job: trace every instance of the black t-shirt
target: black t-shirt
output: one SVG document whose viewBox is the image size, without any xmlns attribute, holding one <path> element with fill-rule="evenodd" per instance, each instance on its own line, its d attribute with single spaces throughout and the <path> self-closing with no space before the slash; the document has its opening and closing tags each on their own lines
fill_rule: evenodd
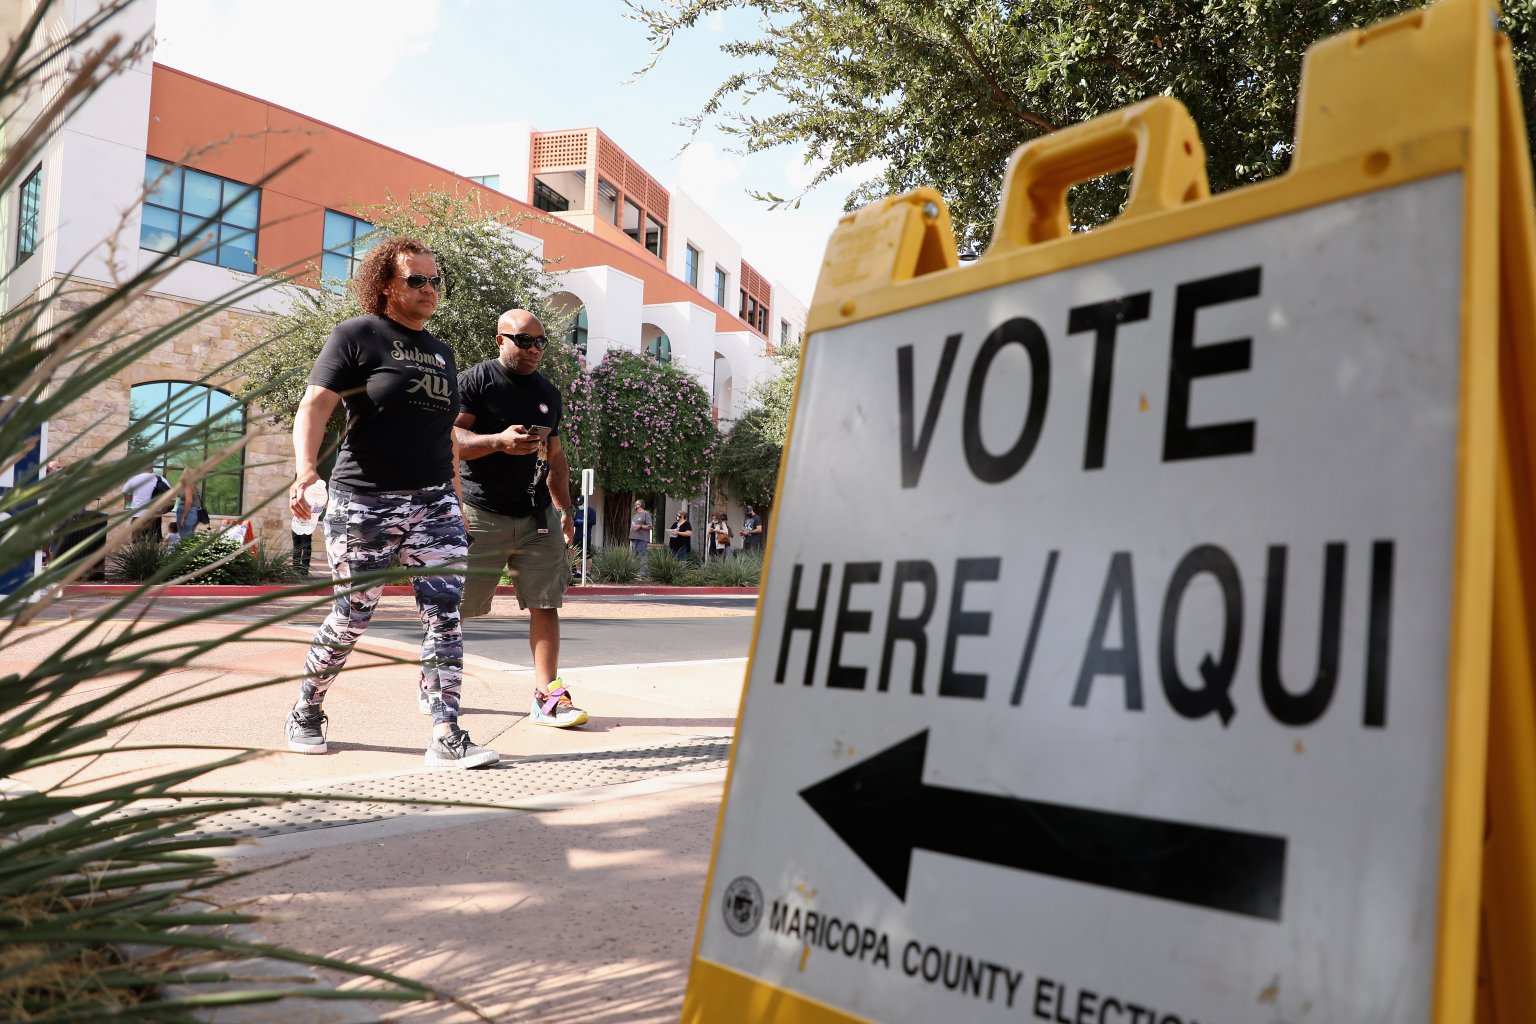
<svg viewBox="0 0 1536 1024">
<path fill-rule="evenodd" d="M 309 383 L 340 393 L 347 412 L 346 432 L 330 481 L 331 487 L 360 492 L 427 488 L 452 481 L 453 472 L 452 426 L 460 406 L 454 357 L 447 345 L 426 331 L 411 330 L 382 315 L 365 315 L 337 324 L 324 346 L 309 376 Z"/>
<path fill-rule="evenodd" d="M 669 529 L 676 531 L 686 531 L 690 536 L 674 536 L 669 539 L 669 546 L 674 551 L 678 551 L 687 546 L 691 551 L 692 532 L 693 528 L 690 521 L 686 517 L 680 522 L 674 521 Z"/>
<path fill-rule="evenodd" d="M 511 373 L 496 359 L 489 359 L 467 369 L 458 377 L 463 412 L 474 416 L 473 434 L 496 434 L 513 424 L 550 426 L 552 438 L 557 435 L 561 416 L 560 396 L 556 388 L 537 371 L 526 375 Z M 508 516 L 524 516 L 548 507 L 552 501 L 546 485 L 547 467 L 537 454 L 515 455 L 497 451 L 473 460 L 463 460 L 460 469 L 464 500 L 486 510 Z"/>
</svg>

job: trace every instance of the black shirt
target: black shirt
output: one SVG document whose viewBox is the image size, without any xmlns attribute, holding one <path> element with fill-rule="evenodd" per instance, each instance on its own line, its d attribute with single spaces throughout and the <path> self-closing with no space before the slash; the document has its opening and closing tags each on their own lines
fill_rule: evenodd
<svg viewBox="0 0 1536 1024">
<path fill-rule="evenodd" d="M 333 329 L 311 372 L 308 383 L 340 393 L 347 412 L 346 432 L 330 481 L 331 487 L 360 492 L 419 489 L 451 482 L 453 474 L 452 425 L 460 408 L 456 369 L 452 350 L 429 332 L 411 330 L 382 315 L 367 315 L 342 322 Z"/>
<path fill-rule="evenodd" d="M 476 417 L 471 430 L 477 434 L 495 434 L 515 424 L 551 426 L 551 437 L 557 436 L 561 415 L 560 395 L 555 387 L 537 371 L 524 375 L 509 372 L 497 359 L 488 359 L 466 370 L 458 377 L 463 412 Z M 508 516 L 525 516 L 548 507 L 552 501 L 546 485 L 547 467 L 537 454 L 515 455 L 497 452 L 461 462 L 463 500 L 489 511 Z"/>
</svg>

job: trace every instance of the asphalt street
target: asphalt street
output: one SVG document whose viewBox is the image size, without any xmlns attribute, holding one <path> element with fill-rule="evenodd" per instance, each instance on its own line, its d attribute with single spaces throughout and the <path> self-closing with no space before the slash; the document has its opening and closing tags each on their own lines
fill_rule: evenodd
<svg viewBox="0 0 1536 1024">
<path fill-rule="evenodd" d="M 713 617 L 599 618 L 585 617 L 562 617 L 560 663 L 562 668 L 742 658 L 748 656 L 753 620 L 751 616 Z M 527 615 L 516 613 L 509 617 L 496 616 L 464 622 L 465 653 L 521 665 L 531 664 Z M 375 619 L 369 626 L 368 635 L 418 645 L 423 634 L 417 621 Z"/>
</svg>

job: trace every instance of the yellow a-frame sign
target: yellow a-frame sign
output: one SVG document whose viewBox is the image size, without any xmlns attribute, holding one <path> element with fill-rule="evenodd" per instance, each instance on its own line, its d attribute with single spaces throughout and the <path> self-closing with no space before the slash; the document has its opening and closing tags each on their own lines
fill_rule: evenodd
<svg viewBox="0 0 1536 1024">
<path fill-rule="evenodd" d="M 1305 62 L 1293 166 L 1285 177 L 1211 198 L 1195 126 L 1175 100 L 1152 100 L 1023 146 L 1010 165 L 993 244 L 975 265 L 959 267 L 943 200 L 927 189 L 879 202 L 847 218 L 832 239 L 816 294 L 774 520 L 750 668 L 683 1015 L 686 1024 L 1053 1021 L 1057 1024 L 1274 1024 L 1278 1021 L 1513 1024 L 1536 1015 L 1536 265 L 1531 172 L 1512 64 L 1489 0 L 1447 1 L 1314 47 Z M 1131 166 L 1132 198 L 1114 224 L 1072 235 L 1063 202 L 1072 183 Z"/>
</svg>

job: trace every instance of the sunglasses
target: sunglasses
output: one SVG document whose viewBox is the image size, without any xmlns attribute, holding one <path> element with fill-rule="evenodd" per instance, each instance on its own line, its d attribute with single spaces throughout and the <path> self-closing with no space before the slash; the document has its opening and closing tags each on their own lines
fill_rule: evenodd
<svg viewBox="0 0 1536 1024">
<path fill-rule="evenodd" d="M 441 290 L 443 280 L 442 276 L 428 276 L 420 274 L 412 274 L 402 278 L 410 288 L 418 290 L 429 284 L 436 290 Z"/>
<path fill-rule="evenodd" d="M 536 349 L 540 351 L 544 350 L 548 343 L 548 338 L 543 335 L 534 335 L 523 333 L 515 334 L 498 334 L 497 338 L 505 338 L 511 341 L 520 349 Z"/>
</svg>

